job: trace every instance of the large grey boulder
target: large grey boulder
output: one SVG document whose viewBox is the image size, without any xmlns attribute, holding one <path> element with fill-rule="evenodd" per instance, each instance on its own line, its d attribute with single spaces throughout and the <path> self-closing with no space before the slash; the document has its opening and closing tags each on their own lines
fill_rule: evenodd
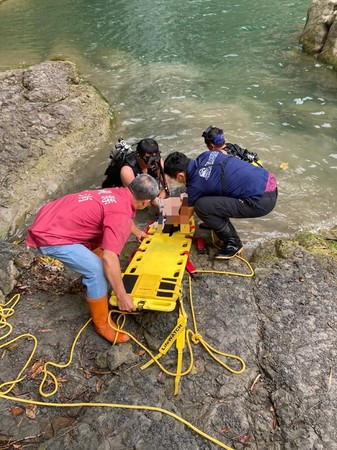
<svg viewBox="0 0 337 450">
<path fill-rule="evenodd" d="M 0 131 L 0 238 L 7 237 L 9 233 L 14 233 L 17 227 L 22 225 L 28 213 L 35 213 L 37 208 L 68 182 L 75 169 L 88 164 L 89 158 L 105 145 L 110 136 L 110 128 L 111 114 L 109 105 L 93 86 L 81 82 L 74 64 L 66 61 L 48 61 L 29 68 L 0 73 L 0 106 L 1 110 Z"/>
<path fill-rule="evenodd" d="M 337 11 L 337 0 L 312 0 L 311 6 L 308 10 L 306 25 L 300 38 L 300 42 L 303 46 L 304 51 L 305 51 L 316 56 L 323 62 L 332 65 L 336 71 L 337 69 L 337 23 L 336 19 Z"/>
</svg>

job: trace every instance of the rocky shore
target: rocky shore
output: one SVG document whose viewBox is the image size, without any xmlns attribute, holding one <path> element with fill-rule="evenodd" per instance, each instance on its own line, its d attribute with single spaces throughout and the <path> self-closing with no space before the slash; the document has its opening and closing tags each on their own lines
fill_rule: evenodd
<svg viewBox="0 0 337 450">
<path fill-rule="evenodd" d="M 337 71 L 337 21 L 336 17 L 337 11 L 337 0 L 312 0 L 311 4 L 308 10 L 306 24 L 300 38 L 300 43 L 302 44 L 304 51 L 315 56 L 317 58 L 324 63 L 332 66 Z"/>
<path fill-rule="evenodd" d="M 221 448 L 218 442 L 212 442 L 164 411 L 175 414 L 223 444 L 223 448 L 264 450 L 337 449 L 336 417 L 337 413 L 337 308 L 336 291 L 337 269 L 337 229 L 318 235 L 300 234 L 290 239 L 277 239 L 264 244 L 244 256 L 254 268 L 255 276 L 250 278 L 248 265 L 238 259 L 223 263 L 213 259 L 214 250 L 208 231 L 196 230 L 205 238 L 207 253 L 200 256 L 193 246 L 190 259 L 196 268 L 217 272 L 195 274 L 192 279 L 192 304 L 187 273 L 183 285 L 183 296 L 192 342 L 193 363 L 191 370 L 180 379 L 178 395 L 174 395 L 174 377 L 164 371 L 176 372 L 176 356 L 174 347 L 160 359 L 164 367 L 153 364 L 145 370 L 139 369 L 148 359 L 147 353 L 134 341 L 114 347 L 95 333 L 90 322 L 81 334 L 70 359 L 72 345 L 78 332 L 89 318 L 80 280 L 75 274 L 25 248 L 23 240 L 3 239 L 0 245 L 0 304 L 7 304 L 0 327 L 0 391 L 16 399 L 0 398 L 0 449 L 104 449 L 170 450 L 176 447 L 189 450 Z M 81 81 L 72 63 L 59 61 L 44 63 L 28 69 L 11 71 L 0 75 L 0 98 L 3 117 L 1 124 L 1 193 L 0 230 L 4 238 L 48 197 L 53 196 L 78 166 L 78 160 L 84 166 L 97 147 L 105 145 L 110 136 L 110 107 L 94 89 Z M 125 328 L 155 354 L 164 340 L 176 326 L 178 309 L 171 313 L 145 312 L 128 316 Z M 229 355 L 237 355 L 245 361 L 246 369 L 238 375 L 220 365 L 203 347 L 202 341 L 230 356 L 217 356 L 236 372 L 241 369 L 240 362 Z M 49 367 L 58 382 L 58 390 L 50 396 L 54 386 L 49 376 L 39 392 L 43 376 L 42 368 L 48 360 L 62 365 Z M 136 242 L 130 239 L 122 256 L 124 268 Z M 187 370 L 191 360 L 191 354 L 185 345 L 182 370 Z M 20 383 L 2 384 L 14 380 L 24 368 Z M 117 407 L 121 405 L 138 405 L 136 410 Z M 33 335 L 37 340 L 37 347 L 29 361 L 34 345 Z M 191 309 L 195 311 L 196 331 Z M 24 403 L 17 399 L 29 400 L 34 403 Z"/>
<path fill-rule="evenodd" d="M 110 137 L 112 115 L 110 107 L 95 88 L 83 82 L 80 78 L 74 65 L 70 62 L 49 61 L 26 69 L 19 69 L 0 73 L 0 106 L 1 110 L 0 133 L 0 178 L 1 192 L 0 215 L 0 238 L 6 237 L 17 229 L 31 213 L 36 211 L 46 199 L 52 199 L 72 178 L 72 184 L 76 185 L 79 172 L 89 166 L 91 158 L 106 144 Z"/>
</svg>

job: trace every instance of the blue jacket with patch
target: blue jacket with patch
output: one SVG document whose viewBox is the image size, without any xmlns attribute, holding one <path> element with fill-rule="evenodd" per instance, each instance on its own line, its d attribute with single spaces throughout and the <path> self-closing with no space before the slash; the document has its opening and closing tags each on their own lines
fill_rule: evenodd
<svg viewBox="0 0 337 450">
<path fill-rule="evenodd" d="M 190 160 L 186 173 L 186 191 L 188 195 L 188 205 L 193 206 L 199 197 L 212 196 L 224 196 L 237 198 L 258 200 L 264 194 L 268 179 L 269 172 L 263 168 L 256 166 L 230 155 L 226 155 L 219 151 L 205 151 L 194 160 Z"/>
</svg>

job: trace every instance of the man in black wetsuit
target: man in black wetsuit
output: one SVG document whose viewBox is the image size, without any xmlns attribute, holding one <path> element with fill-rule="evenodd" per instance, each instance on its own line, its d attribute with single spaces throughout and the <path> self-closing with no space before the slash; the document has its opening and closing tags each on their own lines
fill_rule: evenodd
<svg viewBox="0 0 337 450">
<path fill-rule="evenodd" d="M 166 198 L 169 194 L 169 182 L 168 177 L 164 175 L 163 166 L 163 161 L 161 158 L 158 143 L 153 139 L 149 138 L 147 139 L 143 139 L 137 143 L 136 151 L 133 151 L 125 156 L 122 166 L 117 170 L 109 170 L 110 165 L 105 172 L 106 177 L 102 184 L 102 188 L 111 187 L 128 186 L 136 176 L 143 173 L 147 173 L 157 180 L 160 191 L 158 197 L 161 198 Z"/>
<path fill-rule="evenodd" d="M 158 197 L 151 202 L 153 207 L 160 209 L 160 199 L 164 199 L 169 196 L 170 192 L 169 177 L 164 174 L 163 168 L 164 164 L 160 154 L 158 143 L 154 139 L 148 138 L 137 142 L 136 150 L 126 154 L 124 158 L 121 166 L 115 166 L 110 164 L 105 173 L 105 178 L 102 184 L 102 188 L 119 187 L 127 187 L 134 180 L 136 176 L 141 174 L 146 173 L 153 177 L 157 181 L 159 189 Z M 132 235 L 133 233 L 139 242 L 148 235 L 136 226 L 135 222 L 132 223 Z"/>
</svg>

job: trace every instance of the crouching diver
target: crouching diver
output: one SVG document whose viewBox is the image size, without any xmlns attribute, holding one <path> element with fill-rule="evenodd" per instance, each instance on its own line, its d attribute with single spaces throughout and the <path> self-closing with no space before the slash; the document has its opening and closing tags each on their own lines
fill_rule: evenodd
<svg viewBox="0 0 337 450">
<path fill-rule="evenodd" d="M 262 164 L 257 154 L 253 152 L 248 151 L 247 149 L 241 148 L 238 144 L 226 143 L 224 133 L 222 129 L 210 126 L 201 134 L 207 147 L 211 151 L 220 151 L 225 154 L 229 154 L 236 157 L 241 160 L 246 161 L 255 165 L 262 167 Z"/>
<path fill-rule="evenodd" d="M 105 179 L 103 180 L 102 187 L 107 187 L 128 186 L 133 179 L 138 175 L 143 173 L 147 173 L 153 177 L 158 183 L 160 191 L 158 197 L 165 198 L 170 195 L 170 189 L 168 177 L 165 176 L 163 169 L 163 161 L 159 149 L 158 143 L 153 139 L 149 138 L 140 140 L 137 144 L 136 151 L 132 151 L 131 146 L 127 144 L 124 140 L 119 139 L 119 144 L 116 145 L 110 156 L 111 161 L 105 173 Z M 116 157 L 116 149 L 118 154 L 123 156 Z"/>
<path fill-rule="evenodd" d="M 170 189 L 168 177 L 164 175 L 163 165 L 163 161 L 160 153 L 158 144 L 155 140 L 150 138 L 139 141 L 136 147 L 136 151 L 133 151 L 131 147 L 126 141 L 121 138 L 110 153 L 110 163 L 105 172 L 105 177 L 102 184 L 102 188 L 111 187 L 127 187 L 139 174 L 147 173 L 157 182 L 159 190 L 158 196 L 150 204 L 159 211 L 161 200 L 170 196 Z M 133 221 L 132 232 L 136 237 L 139 242 L 143 238 L 142 232 Z"/>
<path fill-rule="evenodd" d="M 186 192 L 188 196 L 188 203 L 190 216 L 195 212 L 208 228 L 212 230 L 223 243 L 221 250 L 215 255 L 215 259 L 229 259 L 240 253 L 244 247 L 230 219 L 235 218 L 252 218 L 264 216 L 271 212 L 275 206 L 277 198 L 277 183 L 274 175 L 263 168 L 256 166 L 234 156 L 221 151 L 207 151 L 201 154 L 194 160 L 179 152 L 170 153 L 164 161 L 164 170 L 167 175 L 178 182 L 186 185 Z"/>
</svg>

